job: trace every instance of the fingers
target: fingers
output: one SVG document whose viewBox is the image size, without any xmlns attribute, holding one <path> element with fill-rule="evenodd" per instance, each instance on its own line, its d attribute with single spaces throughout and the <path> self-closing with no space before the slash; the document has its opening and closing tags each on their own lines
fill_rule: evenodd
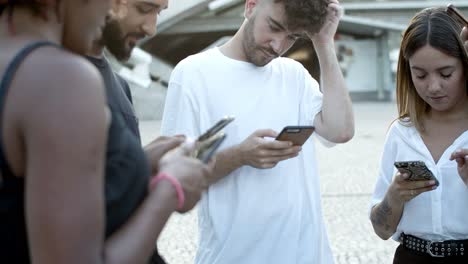
<svg viewBox="0 0 468 264">
<path fill-rule="evenodd" d="M 462 41 L 464 44 L 466 50 L 468 50 L 468 28 L 466 27 L 464 27 L 462 31 L 460 36 Z"/>
<path fill-rule="evenodd" d="M 339 1 L 335 0 L 330 0 L 328 7 L 329 12 L 335 16 L 338 16 L 336 17 L 341 18 L 344 12 L 343 8 L 342 7 L 339 3 Z"/>
<path fill-rule="evenodd" d="M 300 154 L 298 153 L 293 153 L 293 154 L 275 157 L 269 157 L 261 158 L 255 161 L 253 164 L 254 167 L 262 169 L 269 169 L 275 167 L 279 162 L 296 157 Z"/>
<path fill-rule="evenodd" d="M 298 153 L 294 153 L 290 154 L 281 156 L 276 156 L 264 157 L 266 158 L 259 159 L 259 163 L 265 164 L 266 163 L 277 163 L 281 161 L 296 157 L 298 156 Z"/>
<path fill-rule="evenodd" d="M 460 169 L 461 168 L 467 164 L 468 164 L 468 158 L 466 155 L 465 157 L 457 158 L 456 159 L 457 165 Z"/>
<path fill-rule="evenodd" d="M 404 172 L 398 172 L 395 177 L 395 181 L 399 183 L 403 183 L 404 182 L 409 178 L 409 174 Z"/>
<path fill-rule="evenodd" d="M 302 150 L 302 147 L 298 146 L 293 146 L 295 147 L 290 147 L 282 149 L 269 149 L 263 150 L 259 152 L 259 155 L 265 157 L 279 157 L 288 156 L 292 155 L 297 154 Z"/>
<path fill-rule="evenodd" d="M 404 196 L 405 197 L 407 201 L 412 199 L 415 197 L 416 197 L 422 193 L 434 190 L 438 187 L 436 186 L 426 186 L 426 187 L 414 189 L 411 189 L 402 191 L 402 196 Z"/>
<path fill-rule="evenodd" d="M 269 169 L 273 168 L 278 164 L 276 163 L 266 163 L 259 165 L 258 168 L 265 169 Z"/>
<path fill-rule="evenodd" d="M 180 154 L 186 156 L 190 156 L 190 154 L 194 152 L 199 146 L 199 143 L 194 140 L 190 138 L 187 138 L 185 141 L 178 150 L 179 150 Z"/>
<path fill-rule="evenodd" d="M 451 154 L 450 159 L 451 160 L 455 160 L 459 158 L 464 159 L 467 157 L 468 157 L 468 149 L 459 149 L 455 151 Z"/>
<path fill-rule="evenodd" d="M 172 137 L 158 143 L 158 149 L 159 147 L 162 153 L 167 153 L 168 151 L 173 149 L 179 146 L 185 140 L 182 138 Z"/>
<path fill-rule="evenodd" d="M 275 131 L 271 129 L 263 129 L 255 131 L 252 135 L 258 137 L 269 137 L 274 138 L 278 136 L 278 133 Z"/>
<path fill-rule="evenodd" d="M 282 150 L 290 148 L 293 146 L 292 142 L 288 141 L 281 141 L 276 140 L 272 141 L 263 141 L 262 144 L 261 148 L 264 149 L 278 150 Z"/>
<path fill-rule="evenodd" d="M 407 180 L 409 176 L 407 173 L 398 173 L 395 177 L 394 188 L 395 192 L 393 193 L 398 196 L 400 201 L 406 202 L 412 199 L 422 193 L 434 190 L 437 188 L 436 182 L 435 180 L 431 180 L 409 181 Z"/>
<path fill-rule="evenodd" d="M 407 173 L 402 173 L 398 172 L 395 178 L 396 182 L 401 189 L 416 189 L 435 185 L 437 181 L 433 180 L 421 180 L 411 181 L 407 180 L 409 176 Z"/>
<path fill-rule="evenodd" d="M 413 190 L 417 189 L 421 189 L 435 186 L 436 183 L 435 180 L 431 180 L 427 181 L 409 181 L 406 185 L 406 187 Z"/>
</svg>

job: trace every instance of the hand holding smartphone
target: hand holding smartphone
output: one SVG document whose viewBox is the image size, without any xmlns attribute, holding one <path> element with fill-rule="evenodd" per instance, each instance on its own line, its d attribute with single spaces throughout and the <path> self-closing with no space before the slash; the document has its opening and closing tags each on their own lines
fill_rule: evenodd
<svg viewBox="0 0 468 264">
<path fill-rule="evenodd" d="M 302 146 L 312 134 L 314 132 L 315 128 L 312 126 L 286 126 L 277 137 L 276 140 L 281 141 L 288 141 L 292 142 L 294 146 Z"/>
<path fill-rule="evenodd" d="M 436 184 L 434 185 L 439 186 L 439 182 L 435 176 L 433 174 L 427 167 L 423 161 L 398 161 L 400 162 L 395 162 L 394 165 L 398 170 L 401 173 L 406 173 L 410 176 L 406 180 L 410 181 L 434 180 Z"/>
</svg>

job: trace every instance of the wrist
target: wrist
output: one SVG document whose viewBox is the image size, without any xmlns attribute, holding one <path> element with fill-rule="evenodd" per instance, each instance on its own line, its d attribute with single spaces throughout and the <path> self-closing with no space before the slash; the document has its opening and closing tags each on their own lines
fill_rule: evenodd
<svg viewBox="0 0 468 264">
<path fill-rule="evenodd" d="M 159 186 L 157 185 L 162 185 L 166 189 L 171 188 L 173 196 L 175 192 L 175 199 L 172 199 L 173 201 L 177 201 L 177 210 L 181 210 L 183 208 L 185 201 L 185 196 L 184 191 L 181 184 L 178 179 L 164 172 L 160 172 L 160 173 L 153 177 L 150 182 L 150 190 L 153 190 Z M 171 186 L 167 186 L 168 184 Z"/>
<path fill-rule="evenodd" d="M 392 191 L 391 190 L 385 195 L 384 199 L 387 200 L 388 203 L 390 207 L 397 207 L 397 208 L 405 206 L 404 205 L 404 201 L 400 199 L 395 195 L 394 195 Z"/>
<path fill-rule="evenodd" d="M 241 145 L 237 145 L 232 148 L 232 155 L 229 155 L 233 158 L 232 159 L 234 162 L 235 167 L 241 167 L 245 165 L 247 165 L 247 160 L 246 162 L 245 156 L 242 151 L 242 147 Z"/>
<path fill-rule="evenodd" d="M 149 195 L 152 201 L 156 201 L 151 203 L 154 209 L 157 214 L 163 214 L 164 212 L 171 213 L 177 210 L 178 204 L 178 199 L 176 191 L 170 182 L 165 181 L 161 181 L 152 188 Z"/>
<path fill-rule="evenodd" d="M 323 42 L 315 41 L 314 44 L 314 48 L 319 59 L 322 58 L 330 57 L 336 58 L 336 54 L 334 42 L 332 39 L 331 41 L 327 41 Z"/>
</svg>

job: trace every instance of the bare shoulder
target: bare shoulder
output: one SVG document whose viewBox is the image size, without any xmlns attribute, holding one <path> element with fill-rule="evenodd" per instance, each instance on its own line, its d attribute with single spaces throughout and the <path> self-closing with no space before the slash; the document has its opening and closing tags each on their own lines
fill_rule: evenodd
<svg viewBox="0 0 468 264">
<path fill-rule="evenodd" d="M 58 122 L 65 121 L 72 117 L 77 120 L 87 120 L 90 122 L 102 122 L 100 113 L 104 111 L 106 101 L 104 85 L 99 71 L 90 63 L 84 58 L 55 47 L 44 47 L 30 55 L 23 63 L 18 71 L 14 80 L 15 92 L 15 100 L 19 105 L 20 109 L 27 111 L 23 116 L 23 122 L 27 119 L 33 123 L 40 119 L 44 125 L 44 120 L 55 120 Z"/>
<path fill-rule="evenodd" d="M 39 84 L 44 91 L 54 92 L 64 96 L 71 93 L 75 96 L 79 94 L 84 94 L 89 93 L 89 95 L 97 96 L 104 95 L 104 91 L 102 78 L 98 70 L 84 58 L 66 51 L 52 47 L 48 47 L 37 51 L 31 57 L 25 64 L 23 69 L 32 83 Z"/>
</svg>

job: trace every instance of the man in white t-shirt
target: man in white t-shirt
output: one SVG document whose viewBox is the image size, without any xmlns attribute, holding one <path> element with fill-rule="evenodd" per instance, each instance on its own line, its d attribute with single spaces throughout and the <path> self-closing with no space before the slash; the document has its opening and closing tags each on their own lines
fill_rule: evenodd
<svg viewBox="0 0 468 264">
<path fill-rule="evenodd" d="M 313 125 L 317 134 L 329 142 L 340 143 L 350 140 L 354 133 L 354 122 L 350 99 L 335 53 L 334 38 L 341 14 L 341 9 L 337 0 L 247 0 L 245 6 L 245 21 L 232 39 L 224 45 L 187 58 L 178 64 L 171 76 L 161 131 L 165 135 L 183 134 L 198 136 L 224 116 L 231 115 L 236 117 L 235 121 L 224 129 L 228 137 L 217 155 L 214 182 L 199 203 L 199 223 L 200 235 L 196 263 L 208 264 L 319 263 L 334 263 L 322 217 L 319 184 L 313 141 L 309 140 L 301 147 L 274 140 L 279 130 L 288 125 Z M 320 63 L 322 92 L 318 84 L 301 64 L 287 58 L 280 58 L 301 35 L 312 39 Z"/>
</svg>

